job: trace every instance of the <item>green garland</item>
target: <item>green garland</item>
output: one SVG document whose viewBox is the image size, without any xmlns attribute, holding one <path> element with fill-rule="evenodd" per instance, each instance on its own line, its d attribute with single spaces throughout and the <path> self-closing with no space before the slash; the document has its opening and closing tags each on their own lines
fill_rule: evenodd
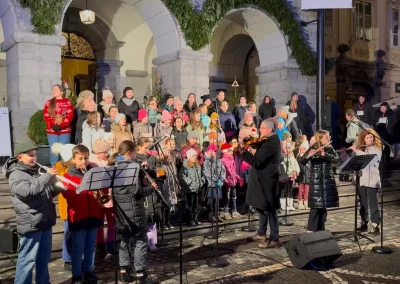
<svg viewBox="0 0 400 284">
<path fill-rule="evenodd" d="M 31 23 L 35 28 L 35 32 L 41 34 L 50 35 L 55 33 L 55 27 L 60 20 L 62 11 L 65 4 L 65 0 L 18 0 L 23 8 L 29 8 L 31 11 Z"/>
<path fill-rule="evenodd" d="M 286 0 L 205 0 L 201 11 L 196 13 L 189 0 L 162 0 L 179 22 L 187 43 L 193 50 L 199 50 L 211 41 L 213 29 L 217 24 L 230 10 L 234 9 L 250 7 L 259 9 L 275 19 L 283 33 L 288 36 L 288 45 L 292 52 L 292 57 L 295 58 L 303 75 L 314 76 L 316 73 L 317 60 L 303 36 L 303 32 L 300 26 L 295 14 L 288 5 Z"/>
<path fill-rule="evenodd" d="M 162 0 L 170 11 L 178 20 L 188 45 L 195 50 L 199 50 L 211 41 L 213 29 L 218 23 L 230 10 L 234 9 L 250 7 L 259 9 L 275 19 L 283 33 L 288 36 L 288 45 L 292 52 L 292 57 L 295 58 L 303 75 L 315 76 L 316 72 L 317 60 L 303 36 L 303 32 L 300 26 L 295 14 L 288 5 L 286 0 L 205 0 L 202 10 L 197 14 L 189 0 Z M 55 26 L 60 20 L 61 14 L 65 4 L 65 0 L 18 0 L 22 7 L 31 9 L 31 23 L 35 28 L 35 32 L 48 35 L 55 33 Z"/>
</svg>

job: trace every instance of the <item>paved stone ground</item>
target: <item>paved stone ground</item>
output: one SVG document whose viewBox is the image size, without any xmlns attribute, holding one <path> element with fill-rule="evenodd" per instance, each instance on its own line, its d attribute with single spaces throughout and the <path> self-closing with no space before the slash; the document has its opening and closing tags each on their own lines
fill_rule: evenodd
<svg viewBox="0 0 400 284">
<path fill-rule="evenodd" d="M 191 236 L 191 232 L 184 231 L 184 283 L 305 283 L 319 284 L 330 283 L 400 283 L 400 204 L 393 204 L 385 207 L 385 244 L 393 249 L 394 253 L 390 255 L 379 255 L 371 253 L 371 247 L 377 244 L 371 244 L 365 239 L 360 240 L 362 252 L 360 252 L 357 243 L 352 242 L 351 237 L 344 235 L 353 229 L 353 211 L 328 213 L 327 229 L 332 232 L 338 243 L 344 255 L 334 262 L 334 268 L 326 272 L 320 272 L 293 268 L 284 248 L 264 250 L 258 248 L 256 243 L 248 243 L 245 239 L 253 234 L 229 229 L 224 230 L 220 239 L 220 252 L 223 258 L 230 262 L 230 266 L 223 268 L 209 268 L 206 261 L 214 256 L 214 241 L 205 239 L 201 236 Z M 161 283 L 179 283 L 179 241 L 171 241 L 168 245 L 148 254 L 148 269 L 152 279 Z M 56 260 L 49 264 L 51 277 L 51 283 L 70 283 L 71 273 L 64 270 L 62 260 Z M 286 241 L 296 234 L 305 232 L 304 227 L 307 220 L 306 216 L 292 217 L 295 226 L 287 227 L 281 227 L 281 240 Z M 106 283 L 114 283 L 114 263 L 101 260 L 96 262 L 96 273 Z M 4 283 L 12 283 L 14 278 L 14 271 L 9 271 L 0 275 Z M 375 240 L 379 243 L 379 236 Z"/>
</svg>

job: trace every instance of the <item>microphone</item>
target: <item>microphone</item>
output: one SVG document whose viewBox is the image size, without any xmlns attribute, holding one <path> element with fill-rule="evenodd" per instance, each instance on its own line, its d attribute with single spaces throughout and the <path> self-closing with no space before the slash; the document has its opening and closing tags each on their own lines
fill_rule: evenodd
<svg viewBox="0 0 400 284">
<path fill-rule="evenodd" d="M 153 148 L 164 140 L 170 136 L 167 134 L 166 135 L 152 144 L 147 147 L 148 150 L 152 150 Z"/>
</svg>

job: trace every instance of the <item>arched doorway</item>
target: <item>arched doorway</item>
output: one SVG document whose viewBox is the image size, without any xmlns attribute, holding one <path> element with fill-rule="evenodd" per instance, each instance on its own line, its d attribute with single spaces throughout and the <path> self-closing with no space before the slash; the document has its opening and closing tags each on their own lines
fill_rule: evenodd
<svg viewBox="0 0 400 284">
<path fill-rule="evenodd" d="M 289 53 L 285 37 L 273 18 L 261 11 L 251 8 L 244 8 L 229 12 L 214 30 L 213 37 L 210 47 L 210 50 L 214 56 L 213 60 L 210 64 L 210 92 L 220 89 L 225 89 L 229 92 L 232 92 L 232 83 L 235 76 L 241 80 L 238 85 L 242 85 L 241 91 L 247 93 L 248 100 L 253 100 L 259 105 L 261 98 L 268 94 L 278 102 L 281 100 L 286 102 L 286 96 L 282 96 L 281 91 L 287 92 L 287 96 L 289 96 L 289 90 L 280 90 L 276 88 L 276 83 L 273 87 L 270 80 L 269 82 L 267 73 L 273 71 L 274 66 L 281 64 L 285 67 L 289 57 Z M 273 77 L 274 80 L 283 81 L 283 76 L 278 75 Z"/>
<path fill-rule="evenodd" d="M 62 72 L 61 77 L 63 81 L 67 82 L 72 92 L 79 94 L 82 90 L 93 89 L 95 81 L 95 77 L 96 68 L 94 63 L 96 58 L 91 45 L 82 37 L 74 33 L 68 32 L 64 32 L 62 33 L 66 40 L 66 44 L 62 48 L 61 52 L 62 56 L 61 62 Z"/>
<path fill-rule="evenodd" d="M 246 34 L 237 34 L 230 38 L 223 47 L 220 55 L 217 67 L 217 76 L 211 77 L 210 80 L 210 91 L 216 91 L 220 89 L 226 90 L 230 94 L 234 94 L 236 89 L 232 85 L 235 79 L 239 85 L 238 92 L 236 93 L 246 94 L 249 101 L 253 101 L 256 94 L 256 87 L 258 84 L 258 78 L 254 69 L 260 65 L 258 53 L 254 42 L 250 36 Z"/>
</svg>

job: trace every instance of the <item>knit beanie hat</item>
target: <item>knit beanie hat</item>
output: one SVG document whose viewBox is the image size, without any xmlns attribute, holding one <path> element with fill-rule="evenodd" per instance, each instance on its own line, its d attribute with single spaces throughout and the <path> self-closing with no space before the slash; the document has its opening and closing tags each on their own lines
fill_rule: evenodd
<svg viewBox="0 0 400 284">
<path fill-rule="evenodd" d="M 102 139 L 97 139 L 93 144 L 92 149 L 94 154 L 101 153 L 108 153 L 110 149 L 110 145 L 109 144 L 106 140 Z"/>
<path fill-rule="evenodd" d="M 138 112 L 138 120 L 141 121 L 146 117 L 147 117 L 147 111 L 144 109 L 140 109 Z"/>
<path fill-rule="evenodd" d="M 197 156 L 197 152 L 193 149 L 189 149 L 186 153 L 187 160 L 188 159 L 189 159 L 194 156 Z"/>
<path fill-rule="evenodd" d="M 216 131 L 213 131 L 208 134 L 209 138 L 217 139 L 217 135 L 218 135 Z"/>
<path fill-rule="evenodd" d="M 169 120 L 173 120 L 173 118 L 171 114 L 166 110 L 163 110 L 162 112 L 161 121 L 163 122 Z"/>
<path fill-rule="evenodd" d="M 164 97 L 164 103 L 165 103 L 170 99 L 172 98 L 173 100 L 173 96 L 170 94 L 165 94 Z"/>
<path fill-rule="evenodd" d="M 123 95 L 125 95 L 127 91 L 132 90 L 132 91 L 134 90 L 130 87 L 125 87 L 123 91 Z"/>
<path fill-rule="evenodd" d="M 198 139 L 198 135 L 197 132 L 193 131 L 190 131 L 187 136 L 187 140 L 191 139 L 189 138 L 194 138 Z"/>
<path fill-rule="evenodd" d="M 121 113 L 119 113 L 116 115 L 115 122 L 116 123 L 118 124 L 121 119 L 123 118 L 127 119 L 126 118 L 125 114 Z"/>
<path fill-rule="evenodd" d="M 283 140 L 286 140 L 288 138 L 292 138 L 292 136 L 290 132 L 286 131 L 283 133 Z"/>
<path fill-rule="evenodd" d="M 106 98 L 110 97 L 113 98 L 113 95 L 111 91 L 109 90 L 103 90 L 102 92 L 102 96 L 103 100 Z"/>
<path fill-rule="evenodd" d="M 56 142 L 58 143 L 54 143 L 51 148 L 51 151 L 53 154 L 60 155 L 61 159 L 65 162 L 69 161 L 72 157 L 73 156 L 72 151 L 72 149 L 77 145 L 71 144 L 64 144 L 60 143 Z"/>
<path fill-rule="evenodd" d="M 306 140 L 302 142 L 299 148 L 303 148 L 308 149 L 309 148 L 309 144 L 307 140 Z"/>
<path fill-rule="evenodd" d="M 228 143 L 224 143 L 223 145 L 222 143 L 221 149 L 223 153 L 225 153 L 229 151 L 233 150 L 233 149 L 232 145 Z"/>
<path fill-rule="evenodd" d="M 215 151 L 216 152 L 218 150 L 216 145 L 214 144 L 212 144 L 207 147 L 207 151 Z"/>
<path fill-rule="evenodd" d="M 285 125 L 285 121 L 282 117 L 278 117 L 277 122 L 278 123 L 284 123 Z"/>
<path fill-rule="evenodd" d="M 210 117 L 211 119 L 215 119 L 219 117 L 217 113 L 215 112 L 213 112 Z"/>
<path fill-rule="evenodd" d="M 211 101 L 211 98 L 209 94 L 201 96 L 201 98 L 203 102 L 204 104 L 206 100 L 207 101 L 209 98 Z"/>
</svg>

